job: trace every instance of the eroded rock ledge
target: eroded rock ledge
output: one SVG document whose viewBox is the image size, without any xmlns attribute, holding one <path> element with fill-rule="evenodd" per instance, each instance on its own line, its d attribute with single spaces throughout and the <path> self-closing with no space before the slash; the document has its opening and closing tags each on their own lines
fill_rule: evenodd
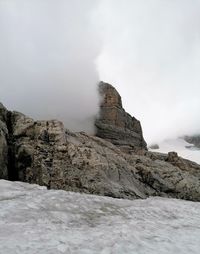
<svg viewBox="0 0 200 254">
<path fill-rule="evenodd" d="M 142 155 L 138 155 L 133 149 L 126 153 L 121 150 L 121 141 L 115 145 L 108 141 L 107 135 L 105 139 L 94 136 L 90 136 L 84 133 L 73 133 L 65 129 L 62 123 L 56 120 L 48 121 L 36 121 L 18 112 L 10 112 L 0 103 L 0 179 L 18 180 L 31 183 L 35 183 L 46 186 L 50 189 L 59 189 L 104 195 L 113 197 L 134 199 L 137 198 L 145 198 L 149 196 L 159 196 L 186 199 L 196 201 L 200 201 L 200 166 L 193 162 L 181 158 L 175 153 L 164 154 L 149 152 L 145 149 L 145 144 L 142 145 L 143 151 Z M 121 102 L 118 96 L 117 106 Z M 119 125 L 124 121 L 119 120 Z M 123 111 L 120 106 L 119 110 Z"/>
</svg>

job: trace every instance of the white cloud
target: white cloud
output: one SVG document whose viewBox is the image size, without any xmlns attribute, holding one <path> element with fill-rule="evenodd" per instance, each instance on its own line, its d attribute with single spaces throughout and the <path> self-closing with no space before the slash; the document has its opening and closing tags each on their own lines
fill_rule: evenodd
<svg viewBox="0 0 200 254">
<path fill-rule="evenodd" d="M 102 0 L 97 11 L 98 21 L 98 25 L 103 41 L 103 48 L 97 62 L 99 71 L 100 78 L 115 85 L 118 89 L 122 96 L 124 105 L 127 111 L 141 120 L 145 136 L 148 142 L 155 142 L 170 137 L 178 136 L 186 133 L 189 134 L 200 132 L 200 101 L 199 99 L 200 89 L 200 0 L 189 1 L 187 0 L 128 0 L 124 1 L 118 0 Z"/>
</svg>

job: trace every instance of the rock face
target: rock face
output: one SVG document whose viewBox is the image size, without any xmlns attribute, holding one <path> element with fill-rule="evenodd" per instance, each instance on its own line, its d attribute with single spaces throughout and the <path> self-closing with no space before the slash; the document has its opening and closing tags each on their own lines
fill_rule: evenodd
<svg viewBox="0 0 200 254">
<path fill-rule="evenodd" d="M 7 111 L 4 106 L 0 103 L 0 178 L 8 179 L 8 146 L 7 141 L 8 131 L 6 123 L 7 117 Z"/>
<path fill-rule="evenodd" d="M 136 150 L 146 149 L 146 143 L 144 139 L 140 122 L 137 119 L 126 113 L 122 106 L 122 102 L 121 97 L 114 87 L 111 85 L 100 81 L 99 89 L 102 97 L 102 102 L 100 106 L 100 113 L 99 117 L 96 121 L 97 132 L 97 136 L 107 140 L 116 145 L 122 148 Z"/>
<path fill-rule="evenodd" d="M 36 121 L 18 112 L 9 112 L 1 104 L 0 111 L 0 178 L 35 183 L 46 186 L 50 189 L 59 189 L 104 195 L 113 197 L 134 199 L 137 198 L 145 198 L 149 196 L 158 196 L 179 198 L 196 201 L 200 201 L 200 165 L 190 161 L 182 159 L 175 153 L 164 154 L 149 152 L 145 150 L 141 156 L 133 151 L 129 153 L 123 152 L 120 146 L 122 141 L 115 136 L 112 141 L 116 139 L 117 145 L 110 142 L 108 136 L 104 136 L 107 140 L 94 136 L 90 136 L 84 133 L 73 133 L 65 129 L 62 123 L 56 120 L 48 121 Z M 120 105 L 120 98 L 116 94 L 116 104 Z M 130 117 L 130 123 L 134 120 Z M 116 124 L 120 125 L 122 120 Z M 122 107 L 118 108 L 123 112 Z M 138 145 L 139 143 L 139 133 L 138 135 Z"/>
</svg>

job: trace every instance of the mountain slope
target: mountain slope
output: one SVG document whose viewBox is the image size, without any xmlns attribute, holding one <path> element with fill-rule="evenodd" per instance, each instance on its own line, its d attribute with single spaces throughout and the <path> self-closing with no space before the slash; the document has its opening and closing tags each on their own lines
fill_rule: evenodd
<svg viewBox="0 0 200 254">
<path fill-rule="evenodd" d="M 88 135 L 82 132 L 76 133 L 66 130 L 63 124 L 57 120 L 45 121 L 37 121 L 18 112 L 10 112 L 0 104 L 0 178 L 37 184 L 45 186 L 51 189 L 60 189 L 71 191 L 82 192 L 120 198 L 127 198 L 131 199 L 146 198 L 150 196 L 158 196 L 200 201 L 200 165 L 180 157 L 175 153 L 164 154 L 148 152 L 146 146 L 139 121 L 129 115 L 120 107 L 118 112 L 114 106 L 114 121 L 111 113 L 111 119 L 104 114 L 99 118 L 104 122 L 106 126 L 104 138 Z M 119 94 L 115 92 L 116 96 L 112 97 L 110 94 L 110 88 L 113 94 L 113 89 L 109 84 L 108 89 L 109 93 L 106 101 L 109 105 L 116 101 L 121 106 Z M 116 135 L 112 138 L 113 132 L 107 132 L 107 125 L 110 120 L 113 129 L 117 130 L 113 133 L 119 133 L 119 138 L 116 145 Z M 125 124 L 124 128 L 118 129 L 120 124 Z M 131 138 L 127 144 L 127 134 Z M 121 115 L 124 120 L 122 122 Z"/>
</svg>

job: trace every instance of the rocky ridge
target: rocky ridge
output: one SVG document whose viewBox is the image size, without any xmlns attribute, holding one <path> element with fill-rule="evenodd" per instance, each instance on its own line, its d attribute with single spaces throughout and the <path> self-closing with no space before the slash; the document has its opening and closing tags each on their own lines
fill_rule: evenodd
<svg viewBox="0 0 200 254">
<path fill-rule="evenodd" d="M 174 152 L 167 154 L 148 152 L 140 131 L 137 135 L 135 141 L 132 137 L 131 143 L 122 142 L 123 138 L 113 135 L 111 131 L 107 132 L 107 123 L 115 129 L 114 119 L 112 115 L 106 119 L 107 114 L 109 115 L 109 110 L 105 109 L 107 113 L 100 114 L 100 121 L 101 131 L 96 133 L 103 138 L 95 136 L 90 136 L 85 133 L 74 133 L 65 129 L 62 123 L 56 120 L 48 121 L 36 121 L 18 112 L 10 112 L 0 103 L 0 179 L 7 179 L 35 183 L 46 186 L 50 189 L 59 189 L 103 195 L 120 198 L 127 198 L 131 199 L 140 198 L 145 198 L 149 196 L 157 196 L 178 198 L 196 201 L 200 201 L 200 165 L 184 159 L 180 157 Z M 114 116 L 127 116 L 123 110 L 120 102 L 120 98 L 116 93 L 117 103 L 121 107 L 114 108 L 112 112 L 115 110 Z M 130 125 L 129 129 L 135 132 L 141 128 L 138 122 L 136 125 Z M 123 121 L 121 119 L 117 124 L 116 131 Z M 126 131 L 126 127 L 120 126 L 120 131 Z M 138 121 L 128 116 L 128 119 L 133 122 Z M 102 137 L 103 131 L 104 123 L 106 135 Z M 130 149 L 124 149 L 124 143 L 126 147 L 130 147 Z M 109 91 L 114 89 L 109 87 Z M 109 100 L 107 106 L 110 107 Z M 136 130 L 133 126 L 137 126 Z"/>
</svg>

